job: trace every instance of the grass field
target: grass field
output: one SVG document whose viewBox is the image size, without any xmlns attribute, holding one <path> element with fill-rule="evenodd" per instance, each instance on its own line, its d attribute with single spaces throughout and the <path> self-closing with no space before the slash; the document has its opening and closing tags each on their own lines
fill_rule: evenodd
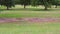
<svg viewBox="0 0 60 34">
<path fill-rule="evenodd" d="M 25 22 L 12 22 L 0 23 L 0 34 L 60 34 L 60 22 L 41 22 L 35 23 L 37 22 L 31 23 L 33 22 L 29 22 L 23 21 Z M 52 8 L 48 10 L 43 10 L 44 7 L 40 7 L 42 6 L 35 8 L 37 7 L 33 7 L 29 6 L 28 8 L 28 5 L 26 9 L 23 9 L 23 7 L 18 5 L 16 7 L 9 10 L 5 10 L 5 8 L 3 7 L 0 8 L 3 10 L 0 10 L 0 18 L 36 18 L 34 17 L 39 18 L 59 18 L 60 21 L 60 8 Z"/>
</svg>

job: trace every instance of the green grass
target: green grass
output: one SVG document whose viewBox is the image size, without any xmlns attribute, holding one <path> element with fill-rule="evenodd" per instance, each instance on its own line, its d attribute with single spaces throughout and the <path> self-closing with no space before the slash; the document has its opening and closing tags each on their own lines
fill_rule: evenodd
<svg viewBox="0 0 60 34">
<path fill-rule="evenodd" d="M 50 12 L 46 11 L 1 11 L 0 16 L 0 18 L 4 17 L 9 18 L 15 18 L 28 17 L 37 17 L 41 18 L 48 17 L 54 17 L 52 18 L 60 17 L 60 12 L 58 11 L 54 11 L 56 12 L 52 11 L 51 12 L 49 11 Z"/>
<path fill-rule="evenodd" d="M 53 21 L 52 23 L 50 22 L 39 23 L 35 23 L 21 22 L 13 22 L 11 23 L 0 23 L 0 34 L 60 34 L 60 23 L 58 22 L 54 23 Z M 30 6 L 25 9 L 22 8 L 24 7 L 17 5 L 16 7 L 9 10 L 5 10 L 4 6 L 3 8 L 1 7 L 2 10 L 0 10 L 0 18 L 17 18 L 28 17 L 32 17 L 30 18 L 35 17 L 39 18 L 38 17 L 40 18 L 44 18 L 48 17 L 53 18 L 59 18 L 60 16 L 60 8 L 52 8 L 46 11 L 42 9 L 45 7 L 39 7 L 35 8 L 37 7 L 32 7 Z"/>
<path fill-rule="evenodd" d="M 42 18 L 47 17 L 60 17 L 60 8 L 52 8 L 47 10 L 43 10 L 44 8 L 45 7 L 41 7 L 41 6 L 36 8 L 36 7 L 27 6 L 27 8 L 25 9 L 22 7 L 24 6 L 16 5 L 16 7 L 11 8 L 13 9 L 7 10 L 6 11 L 6 7 L 1 6 L 4 8 L 0 8 L 3 10 L 0 10 L 0 18 L 4 17 L 9 18 L 15 18 L 28 17 L 37 17 L 41 18 L 44 17 Z"/>
<path fill-rule="evenodd" d="M 16 23 L 10 23 L 0 24 L 0 34 L 60 34 L 60 23 L 29 23 L 23 22 L 25 23 L 18 22 Z"/>
</svg>

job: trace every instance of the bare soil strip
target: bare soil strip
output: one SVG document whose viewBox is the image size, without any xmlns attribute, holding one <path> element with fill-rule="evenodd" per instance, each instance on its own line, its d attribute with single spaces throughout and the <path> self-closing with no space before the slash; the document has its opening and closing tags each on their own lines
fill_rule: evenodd
<svg viewBox="0 0 60 34">
<path fill-rule="evenodd" d="M 0 23 L 2 23 L 6 22 L 4 23 L 9 22 L 18 22 L 22 21 L 23 23 L 23 21 L 30 22 L 60 22 L 60 18 L 0 18 Z"/>
</svg>

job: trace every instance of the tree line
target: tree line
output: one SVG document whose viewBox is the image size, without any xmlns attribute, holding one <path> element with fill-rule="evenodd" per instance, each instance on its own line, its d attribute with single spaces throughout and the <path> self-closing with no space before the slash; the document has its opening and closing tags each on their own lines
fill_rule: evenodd
<svg viewBox="0 0 60 34">
<path fill-rule="evenodd" d="M 56 9 L 59 4 L 60 6 L 60 0 L 0 0 L 0 5 L 2 6 L 6 6 L 7 8 L 7 10 L 12 7 L 15 7 L 16 4 L 23 5 L 25 9 L 27 5 L 36 6 L 42 5 L 46 8 L 43 9 L 48 10 L 46 9 L 51 8 L 52 4 L 53 5 L 57 6 L 55 7 Z"/>
</svg>

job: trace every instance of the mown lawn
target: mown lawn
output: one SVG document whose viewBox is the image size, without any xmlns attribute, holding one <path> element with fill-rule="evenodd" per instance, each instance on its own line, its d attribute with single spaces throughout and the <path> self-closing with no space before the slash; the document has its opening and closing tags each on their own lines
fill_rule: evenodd
<svg viewBox="0 0 60 34">
<path fill-rule="evenodd" d="M 41 17 L 39 18 L 46 17 L 54 17 L 52 18 L 56 17 L 60 17 L 60 8 L 52 8 L 47 10 L 43 10 L 44 8 L 45 7 L 40 7 L 42 6 L 35 8 L 37 7 L 33 7 L 29 6 L 28 8 L 28 5 L 26 9 L 23 8 L 23 6 L 17 5 L 16 6 L 16 7 L 11 8 L 13 9 L 7 10 L 5 9 L 7 8 L 2 6 L 1 10 L 0 11 L 0 18 L 5 17 L 12 18 L 16 17 L 14 18 L 26 17 Z"/>
<path fill-rule="evenodd" d="M 0 34 L 60 34 L 60 22 L 44 22 L 34 23 L 28 22 L 30 23 L 26 22 L 13 22 L 9 23 L 0 23 Z M 27 7 L 26 9 L 23 9 L 23 7 L 19 6 L 16 7 L 9 10 L 5 10 L 5 9 L 0 10 L 0 18 L 22 18 L 22 17 L 26 18 L 27 17 L 28 18 L 29 17 L 33 18 L 31 17 L 44 18 L 49 18 L 47 17 L 52 18 L 60 18 L 60 8 L 52 8 L 46 11 L 45 9 L 44 11 L 42 7 L 41 6 L 42 9 L 39 9 L 39 7 L 35 8 L 37 7 L 31 7 L 33 8 L 29 7 L 31 8 Z M 3 6 L 3 8 L 4 8 L 4 7 Z M 17 10 L 17 8 L 18 8 L 18 9 Z"/>
<path fill-rule="evenodd" d="M 60 23 L 31 23 L 21 22 L 18 22 L 14 23 L 10 23 L 0 24 L 0 34 L 60 34 Z"/>
</svg>

